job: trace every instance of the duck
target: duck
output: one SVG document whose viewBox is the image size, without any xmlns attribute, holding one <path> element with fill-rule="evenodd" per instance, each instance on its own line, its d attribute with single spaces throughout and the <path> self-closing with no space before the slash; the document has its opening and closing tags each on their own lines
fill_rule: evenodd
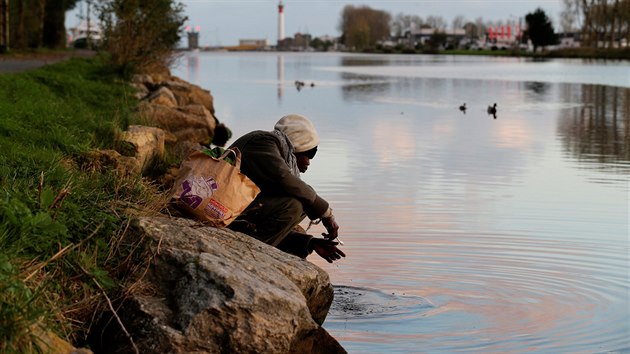
<svg viewBox="0 0 630 354">
<path fill-rule="evenodd" d="M 496 108 L 497 104 L 495 102 L 493 106 L 488 106 L 487 110 L 488 114 L 496 115 L 497 110 Z"/>
<path fill-rule="evenodd" d="M 459 106 L 459 110 L 463 112 L 465 115 L 466 111 L 466 103 L 463 103 L 463 104 Z"/>
<path fill-rule="evenodd" d="M 297 91 L 300 91 L 305 84 L 303 81 L 296 80 L 295 83 L 295 84 Z"/>
</svg>

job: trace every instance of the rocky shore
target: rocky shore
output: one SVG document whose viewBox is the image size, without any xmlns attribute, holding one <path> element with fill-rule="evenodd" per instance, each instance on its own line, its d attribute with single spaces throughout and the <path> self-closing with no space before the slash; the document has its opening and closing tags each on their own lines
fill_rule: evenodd
<svg viewBox="0 0 630 354">
<path fill-rule="evenodd" d="M 243 234 L 224 229 L 208 227 L 191 220 L 164 215 L 163 217 L 138 218 L 127 234 L 144 250 L 140 253 L 148 260 L 145 275 L 118 306 L 115 313 L 104 314 L 103 319 L 92 331 L 89 342 L 95 353 L 346 353 L 343 347 L 321 327 L 333 301 L 333 288 L 326 272 L 310 262 L 285 253 Z M 162 158 L 167 150 L 173 155 L 183 157 L 193 149 L 211 143 L 218 121 L 214 116 L 213 99 L 209 91 L 170 75 L 167 70 L 149 75 L 136 76 L 132 84 L 140 101 L 139 112 L 146 125 L 134 125 L 120 135 L 121 149 L 97 151 L 95 159 L 111 166 L 122 174 L 145 173 L 155 158 Z M 178 170 L 174 167 L 159 180 L 169 190 Z"/>
</svg>

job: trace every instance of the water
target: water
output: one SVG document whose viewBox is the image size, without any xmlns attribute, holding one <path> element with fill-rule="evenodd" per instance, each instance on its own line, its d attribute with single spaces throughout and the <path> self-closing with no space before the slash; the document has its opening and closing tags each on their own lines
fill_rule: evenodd
<svg viewBox="0 0 630 354">
<path fill-rule="evenodd" d="M 327 270 L 336 289 L 334 302 L 324 326 L 351 353 L 577 353 L 630 352 L 630 211 L 630 63 L 571 60 L 535 61 L 515 58 L 279 53 L 188 53 L 182 57 L 172 73 L 212 91 L 217 115 L 238 136 L 254 129 L 271 130 L 278 118 L 289 113 L 305 114 L 314 121 L 321 136 L 320 150 L 303 178 L 331 203 L 338 221 L 347 258 L 331 265 L 313 255 L 308 259 Z M 487 114 L 487 106 L 497 102 L 497 118 Z M 302 80 L 306 85 L 298 92 L 293 81 Z M 457 108 L 465 102 L 468 108 L 465 114 Z M 324 230 L 318 225 L 310 230 L 318 234 Z"/>
</svg>

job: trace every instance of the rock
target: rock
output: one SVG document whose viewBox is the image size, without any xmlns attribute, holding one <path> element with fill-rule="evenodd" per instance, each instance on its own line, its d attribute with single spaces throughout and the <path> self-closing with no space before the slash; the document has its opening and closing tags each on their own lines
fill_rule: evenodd
<svg viewBox="0 0 630 354">
<path fill-rule="evenodd" d="M 156 104 L 151 104 L 144 102 L 139 105 L 139 109 L 141 116 L 152 124 L 173 134 L 179 140 L 189 140 L 201 144 L 209 144 L 214 131 L 215 121 L 206 115 L 189 114 L 175 108 Z"/>
<path fill-rule="evenodd" d="M 113 168 L 120 176 L 126 176 L 135 175 L 141 173 L 142 167 L 137 159 L 133 157 L 120 155 L 120 153 L 114 150 L 91 150 L 79 158 L 78 161 L 82 170 L 93 171 L 102 171 Z"/>
<path fill-rule="evenodd" d="M 184 106 L 192 104 L 202 105 L 209 110 L 211 114 L 214 114 L 213 98 L 209 90 L 205 90 L 198 86 L 184 81 L 180 79 L 175 80 L 171 80 L 163 82 L 162 85 L 164 85 L 170 89 L 177 101 L 178 106 Z"/>
<path fill-rule="evenodd" d="M 332 301 L 333 289 L 326 272 L 310 262 L 288 254 L 243 234 L 224 229 L 204 227 L 190 219 L 164 218 L 140 218 L 135 222 L 134 231 L 138 238 L 144 238 L 152 255 L 152 264 L 148 269 L 144 288 L 152 290 L 130 295 L 117 312 L 141 353 L 346 353 L 340 344 L 321 327 Z M 133 353 L 129 338 L 120 333 L 120 326 L 112 319 L 107 330 L 99 333 L 114 333 L 100 339 L 102 353 Z"/>
<path fill-rule="evenodd" d="M 175 96 L 171 90 L 166 87 L 160 87 L 160 88 L 152 92 L 147 96 L 146 100 L 153 104 L 160 105 L 173 108 L 178 106 L 178 102 Z"/>
<path fill-rule="evenodd" d="M 154 86 L 154 82 L 151 76 L 150 75 L 142 74 L 136 74 L 132 76 L 131 82 L 134 83 L 141 84 L 145 86 L 150 87 Z"/>
<path fill-rule="evenodd" d="M 138 164 L 142 167 L 142 171 L 145 172 L 145 170 L 153 159 L 161 159 L 164 157 L 165 135 L 164 131 L 160 128 L 135 125 L 129 126 L 127 131 L 122 132 L 121 137 L 121 141 L 128 143 L 133 147 L 133 156 L 138 160 Z"/>
<path fill-rule="evenodd" d="M 136 99 L 141 100 L 147 97 L 147 96 L 150 92 L 146 85 L 145 85 L 141 83 L 135 83 L 133 82 L 129 85 L 135 89 L 135 91 L 133 95 Z"/>
</svg>

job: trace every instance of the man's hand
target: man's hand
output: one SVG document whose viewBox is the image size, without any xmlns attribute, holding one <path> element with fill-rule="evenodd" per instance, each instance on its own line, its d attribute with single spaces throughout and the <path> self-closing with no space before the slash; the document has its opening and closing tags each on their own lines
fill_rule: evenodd
<svg viewBox="0 0 630 354">
<path fill-rule="evenodd" d="M 326 239 L 318 238 L 312 238 L 310 242 L 311 242 L 311 247 L 317 254 L 328 262 L 333 264 L 333 261 L 338 260 L 347 255 L 343 252 L 337 248 L 338 242 Z"/>
<path fill-rule="evenodd" d="M 328 233 L 322 233 L 322 236 L 329 240 L 333 240 L 338 237 L 338 232 L 339 226 L 336 222 L 334 217 L 331 213 L 330 216 L 326 217 L 321 217 L 322 222 Z"/>
</svg>

